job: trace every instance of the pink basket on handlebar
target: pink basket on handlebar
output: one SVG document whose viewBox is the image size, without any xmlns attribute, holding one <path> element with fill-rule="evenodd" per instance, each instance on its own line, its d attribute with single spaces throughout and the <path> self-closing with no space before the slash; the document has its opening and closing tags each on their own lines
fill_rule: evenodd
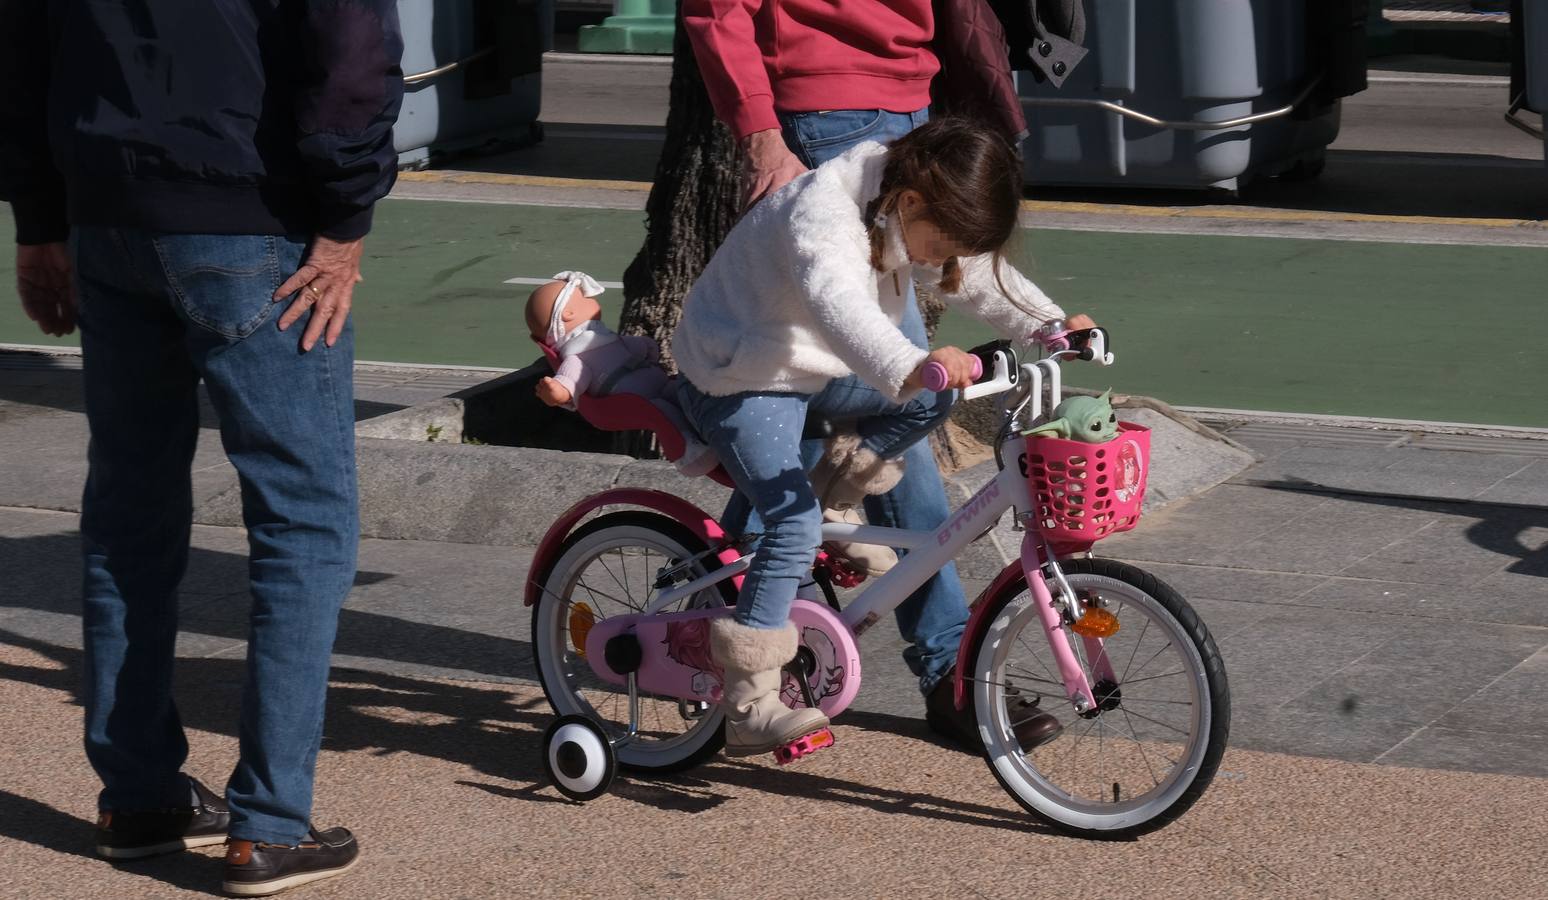
<svg viewBox="0 0 1548 900">
<path fill-rule="evenodd" d="M 1132 529 L 1138 522 L 1148 473 L 1150 456 L 1150 429 L 1121 421 L 1117 437 L 1105 443 L 1092 443 L 1049 437 L 1030 437 L 1025 440 L 1026 471 L 1035 517 L 1041 532 L 1056 544 L 1089 544 L 1109 535 Z"/>
</svg>

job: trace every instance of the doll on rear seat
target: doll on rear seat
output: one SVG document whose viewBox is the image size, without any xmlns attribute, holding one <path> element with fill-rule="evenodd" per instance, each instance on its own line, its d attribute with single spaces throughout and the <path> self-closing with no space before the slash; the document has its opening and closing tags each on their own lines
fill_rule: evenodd
<svg viewBox="0 0 1548 900">
<path fill-rule="evenodd" d="M 675 399 L 677 384 L 657 363 L 660 347 L 649 337 L 617 335 L 601 321 L 601 307 L 594 298 L 605 290 L 593 278 L 581 272 L 562 272 L 530 293 L 524 316 L 534 341 L 553 350 L 562 360 L 554 375 L 540 380 L 535 393 L 546 404 L 575 410 L 577 395 L 603 396 L 620 393 L 635 394 L 649 400 L 682 435 L 685 449 L 675 464 L 680 473 L 696 477 L 714 469 L 719 461 L 683 417 Z"/>
</svg>

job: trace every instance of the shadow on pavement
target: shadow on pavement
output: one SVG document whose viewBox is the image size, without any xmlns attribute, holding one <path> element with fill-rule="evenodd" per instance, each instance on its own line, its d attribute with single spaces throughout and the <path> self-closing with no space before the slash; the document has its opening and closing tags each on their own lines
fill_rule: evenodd
<svg viewBox="0 0 1548 900">
<path fill-rule="evenodd" d="M 0 789 L 0 807 L 8 813 L 0 818 L 0 836 L 60 853 L 96 860 L 99 864 L 188 891 L 223 896 L 218 889 L 222 877 L 223 858 L 199 853 L 177 853 L 141 860 L 114 862 L 98 859 L 92 849 L 93 823 L 24 796 Z M 82 808 L 94 806 L 93 798 L 81 798 Z"/>
<path fill-rule="evenodd" d="M 406 665 L 459 669 L 498 679 L 530 677 L 531 647 L 524 641 L 348 607 L 340 615 L 334 654 Z M 0 609 L 32 610 L 73 617 L 80 616 L 79 536 L 72 532 L 21 538 L 0 538 L 0 568 L 11 588 Z M 247 560 L 245 554 L 197 548 L 191 548 L 185 586 L 222 589 L 183 597 L 179 622 L 182 633 L 227 639 L 233 642 L 246 641 L 248 631 Z M 354 584 L 369 585 L 393 578 L 389 573 L 359 571 Z M 179 666 L 196 665 L 199 660 L 183 659 Z"/>
<path fill-rule="evenodd" d="M 516 781 L 536 781 L 542 777 L 538 744 L 550 714 L 541 698 L 518 701 L 508 689 L 479 684 L 447 682 L 335 666 L 332 676 L 323 748 L 334 751 L 406 752 L 462 764 L 494 777 Z M 175 671 L 175 699 L 185 728 L 236 738 L 245 661 L 239 658 L 180 658 Z M 39 666 L 0 664 L 0 678 L 67 693 L 79 704 L 84 662 L 82 652 L 0 629 L 0 642 L 25 650 L 55 664 Z"/>
<path fill-rule="evenodd" d="M 481 684 L 448 682 L 346 668 L 334 668 L 323 748 L 334 752 L 409 753 L 463 765 L 505 784 L 460 780 L 455 783 L 507 799 L 534 802 L 565 802 L 548 790 L 541 762 L 541 734 L 552 715 L 541 696 L 516 697 L 511 690 Z M 733 760 L 722 760 L 691 772 L 649 779 L 625 774 L 613 786 L 616 795 L 665 811 L 699 813 L 731 800 L 721 789 L 733 787 L 861 806 L 886 813 L 1017 831 L 1052 832 L 1028 817 L 1011 811 L 900 788 L 877 787 L 809 773 Z M 244 665 L 241 659 L 186 658 L 178 660 L 176 700 L 185 727 L 235 738 Z M 0 641 L 36 654 L 55 665 L 0 665 L 0 677 L 78 696 L 83 653 L 0 629 Z M 65 852 L 84 854 L 90 824 L 54 810 L 41 813 L 44 826 L 17 837 Z M 916 721 L 871 713 L 846 716 L 842 722 L 896 734 L 910 734 L 920 727 Z M 177 878 L 189 878 L 191 889 L 205 883 L 178 869 Z M 976 766 L 980 761 L 964 755 L 962 764 Z"/>
<path fill-rule="evenodd" d="M 1548 547 L 1536 548 L 1529 546 L 1521 536 L 1534 529 L 1548 528 L 1548 509 L 1477 502 L 1436 500 L 1384 494 L 1354 492 L 1346 488 L 1329 487 L 1306 479 L 1287 479 L 1273 482 L 1254 482 L 1255 487 L 1297 493 L 1334 494 L 1344 500 L 1393 508 L 1471 517 L 1478 520 L 1464 531 L 1468 539 L 1477 547 L 1518 559 L 1504 570 L 1513 574 L 1548 578 Z"/>
</svg>

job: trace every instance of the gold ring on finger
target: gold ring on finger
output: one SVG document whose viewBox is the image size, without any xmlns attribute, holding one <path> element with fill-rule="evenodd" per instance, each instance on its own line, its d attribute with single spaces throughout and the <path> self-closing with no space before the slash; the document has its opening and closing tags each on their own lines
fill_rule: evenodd
<svg viewBox="0 0 1548 900">
<path fill-rule="evenodd" d="M 308 284 L 307 288 L 314 296 L 318 297 L 322 296 L 321 295 L 320 291 L 312 284 Z"/>
</svg>

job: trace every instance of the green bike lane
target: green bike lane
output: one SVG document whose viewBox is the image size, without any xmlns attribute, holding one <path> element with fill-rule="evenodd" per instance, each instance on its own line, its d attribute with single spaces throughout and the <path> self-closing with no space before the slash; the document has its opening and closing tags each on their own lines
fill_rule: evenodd
<svg viewBox="0 0 1548 900">
<path fill-rule="evenodd" d="M 1538 427 L 1548 426 L 1543 390 L 1548 381 L 1548 318 L 1539 309 L 1548 252 L 1534 248 L 1036 229 L 1022 231 L 1012 251 L 1014 261 L 1069 311 L 1087 311 L 1111 329 L 1119 364 L 1109 369 L 1071 368 L 1074 383 L 1154 396 L 1176 405 Z M 520 307 L 530 286 L 505 283 L 512 278 L 540 278 L 562 269 L 582 269 L 609 283 L 618 281 L 644 239 L 643 215 L 627 210 L 390 199 L 380 204 L 356 300 L 357 356 L 365 360 L 519 368 L 537 356 L 521 324 Z M 76 336 L 53 341 L 38 333 L 13 299 L 0 304 L 0 343 L 73 344 Z M 986 327 L 958 311 L 944 320 L 937 341 L 967 345 L 993 337 Z M 615 322 L 622 291 L 610 290 L 603 298 L 606 314 Z M 0 279 L 14 283 L 10 255 L 0 262 Z M 0 239 L 10 239 L 8 215 Z"/>
</svg>

